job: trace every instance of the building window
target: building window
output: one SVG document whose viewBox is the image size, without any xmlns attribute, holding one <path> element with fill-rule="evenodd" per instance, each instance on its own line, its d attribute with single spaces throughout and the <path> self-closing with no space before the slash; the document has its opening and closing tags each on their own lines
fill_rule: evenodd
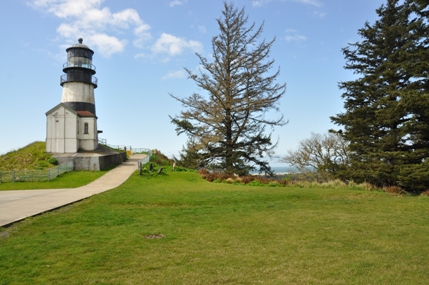
<svg viewBox="0 0 429 285">
<path fill-rule="evenodd" d="M 90 125 L 86 122 L 85 121 L 84 128 L 84 134 L 89 134 L 88 129 L 88 125 Z"/>
</svg>

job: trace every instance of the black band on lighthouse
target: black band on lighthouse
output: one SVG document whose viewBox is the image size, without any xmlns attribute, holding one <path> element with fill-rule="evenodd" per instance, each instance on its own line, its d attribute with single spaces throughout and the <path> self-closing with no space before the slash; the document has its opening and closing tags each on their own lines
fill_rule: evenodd
<svg viewBox="0 0 429 285">
<path fill-rule="evenodd" d="M 91 103 L 81 102 L 62 102 L 65 104 L 75 111 L 88 111 L 95 115 L 96 115 L 95 105 Z"/>
</svg>

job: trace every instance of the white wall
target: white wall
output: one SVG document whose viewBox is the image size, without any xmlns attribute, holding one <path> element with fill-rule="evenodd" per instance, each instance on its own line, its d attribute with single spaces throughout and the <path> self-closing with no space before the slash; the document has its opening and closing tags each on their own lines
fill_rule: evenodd
<svg viewBox="0 0 429 285">
<path fill-rule="evenodd" d="M 63 84 L 62 95 L 62 101 L 60 102 L 82 102 L 95 104 L 94 93 L 94 86 L 91 84 L 79 82 L 67 82 Z"/>
<path fill-rule="evenodd" d="M 67 109 L 63 106 L 59 106 L 58 108 L 47 115 L 47 122 L 46 151 L 52 153 L 76 153 L 79 147 L 77 136 L 77 128 L 78 118 L 76 114 Z"/>
<path fill-rule="evenodd" d="M 80 147 L 81 149 L 91 151 L 91 150 L 95 150 L 98 146 L 98 141 L 97 122 L 97 118 L 95 117 L 81 117 L 79 120 L 79 135 L 78 135 Z M 84 131 L 85 129 L 85 123 L 89 124 L 88 125 L 88 132 L 86 135 Z"/>
</svg>

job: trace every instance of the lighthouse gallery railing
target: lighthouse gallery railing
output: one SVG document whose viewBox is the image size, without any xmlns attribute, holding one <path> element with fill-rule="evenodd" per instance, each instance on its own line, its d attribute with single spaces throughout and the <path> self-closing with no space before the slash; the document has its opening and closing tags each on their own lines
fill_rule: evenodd
<svg viewBox="0 0 429 285">
<path fill-rule="evenodd" d="M 96 69 L 95 65 L 91 64 L 83 63 L 80 62 L 76 63 L 66 62 L 68 63 L 63 64 L 63 69 L 69 68 L 73 68 L 76 67 L 90 69 L 95 71 Z"/>
<path fill-rule="evenodd" d="M 67 74 L 63 74 L 60 78 L 60 84 L 62 85 L 67 82 L 85 82 L 95 84 L 93 85 L 98 86 L 98 80 L 95 76 L 91 76 L 90 80 L 85 74 L 74 74 L 71 76 L 70 76 Z"/>
</svg>

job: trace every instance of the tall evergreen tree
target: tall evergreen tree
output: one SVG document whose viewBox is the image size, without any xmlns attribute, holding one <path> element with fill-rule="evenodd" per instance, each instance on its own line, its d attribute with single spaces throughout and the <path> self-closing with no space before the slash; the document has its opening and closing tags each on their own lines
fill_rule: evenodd
<svg viewBox="0 0 429 285">
<path fill-rule="evenodd" d="M 267 173 L 272 173 L 265 156 L 270 154 L 274 146 L 271 139 L 271 133 L 266 133 L 266 127 L 284 126 L 283 115 L 276 119 L 270 119 L 265 116 L 270 110 L 278 111 L 278 102 L 285 91 L 285 84 L 279 84 L 275 83 L 280 70 L 270 73 L 274 63 L 269 57 L 274 40 L 267 42 L 258 40 L 263 30 L 263 24 L 256 29 L 254 24 L 247 26 L 248 18 L 245 14 L 244 9 L 239 10 L 232 4 L 224 3 L 223 17 L 217 20 L 221 34 L 212 38 L 213 62 L 209 61 L 201 55 L 197 54 L 204 70 L 198 75 L 187 69 L 189 76 L 207 94 L 194 94 L 184 99 L 171 95 L 187 109 L 178 116 L 172 119 L 178 134 L 184 133 L 189 136 L 188 146 L 183 151 L 192 150 L 192 158 L 198 158 L 204 166 L 212 165 L 228 173 L 245 174 L 254 169 Z"/>
<path fill-rule="evenodd" d="M 396 0 L 387 0 L 387 3 L 376 10 L 379 18 L 372 26 L 368 23 L 358 32 L 363 41 L 348 45 L 343 51 L 347 62 L 345 68 L 361 76 L 355 80 L 340 83 L 339 88 L 345 90 L 342 96 L 345 100 L 345 112 L 330 118 L 335 123 L 343 127 L 342 136 L 350 142 L 351 157 L 350 178 L 359 181 L 366 181 L 379 186 L 395 185 L 404 187 L 409 190 L 429 187 L 429 177 L 421 179 L 419 183 L 408 183 L 406 175 L 417 169 L 424 169 L 424 159 L 429 156 L 427 113 L 425 106 L 429 104 L 427 75 L 428 67 L 427 36 L 427 25 L 418 14 L 419 10 L 413 0 L 406 0 L 401 4 Z"/>
<path fill-rule="evenodd" d="M 429 189 L 429 78 L 429 28 L 428 24 L 429 14 L 428 8 L 429 4 L 429 0 L 415 0 L 412 6 L 415 18 L 409 25 L 414 37 L 414 44 L 408 55 L 407 66 L 408 72 L 413 75 L 413 79 L 409 86 L 409 91 L 404 98 L 403 102 L 404 107 L 408 112 L 409 120 L 405 126 L 406 131 L 412 144 L 409 163 L 402 166 L 400 170 L 399 181 L 400 186 L 413 190 L 420 191 Z"/>
</svg>

